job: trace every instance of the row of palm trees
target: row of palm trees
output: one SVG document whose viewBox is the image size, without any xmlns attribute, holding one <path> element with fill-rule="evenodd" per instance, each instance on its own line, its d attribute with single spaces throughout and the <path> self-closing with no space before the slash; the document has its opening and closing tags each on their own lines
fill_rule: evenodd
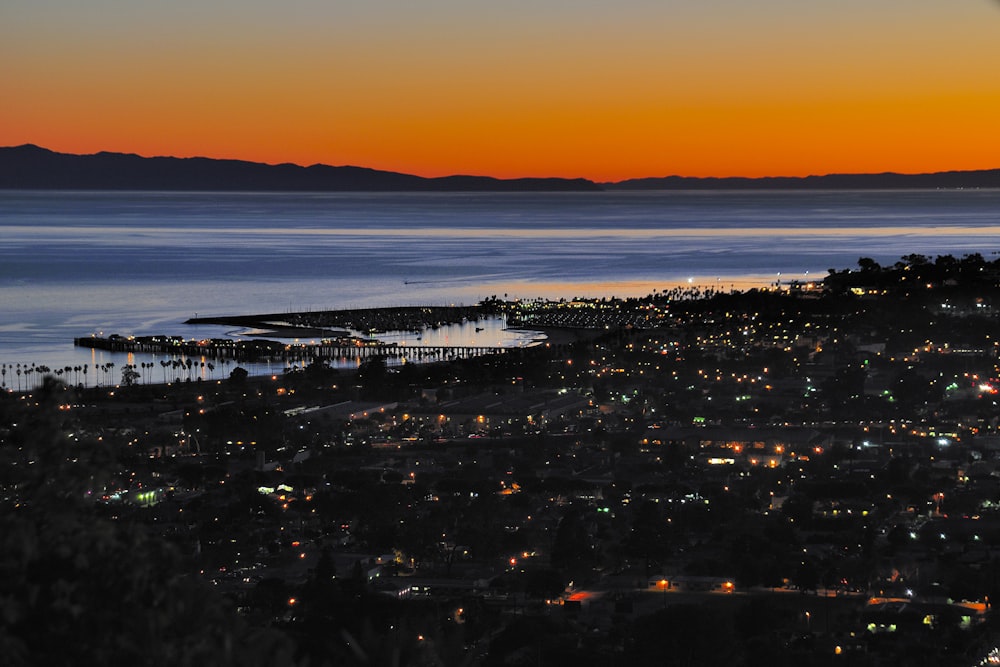
<svg viewBox="0 0 1000 667">
<path fill-rule="evenodd" d="M 14 378 L 16 378 L 16 391 L 29 390 L 39 384 L 42 378 L 51 375 L 70 384 L 88 386 L 90 385 L 88 374 L 90 369 L 89 364 L 61 367 L 53 369 L 46 365 L 28 364 L 0 364 L 0 386 L 4 389 L 14 389 Z M 94 366 L 94 375 L 96 386 L 101 386 L 102 378 L 105 384 L 112 384 L 111 374 L 115 366 L 114 362 Z M 8 388 L 6 380 L 9 371 L 11 376 L 11 384 Z"/>
<path fill-rule="evenodd" d="M 160 360 L 158 364 L 162 367 L 163 383 L 186 381 L 192 381 L 192 375 L 196 378 L 206 378 L 205 370 L 209 371 L 207 379 L 214 380 L 216 367 L 214 363 L 203 360 L 199 362 L 189 359 L 182 359 Z M 150 368 L 155 367 L 155 362 L 150 362 L 144 365 Z M 222 365 L 232 364 L 232 360 L 222 360 Z M 170 378 L 168 380 L 168 370 Z"/>
<path fill-rule="evenodd" d="M 39 385 L 43 377 L 52 376 L 74 386 L 90 387 L 92 378 L 95 387 L 110 386 L 117 384 L 114 374 L 116 366 L 114 362 L 91 365 L 87 364 L 60 367 L 53 369 L 46 365 L 19 363 L 0 363 L 0 388 L 4 391 L 27 391 Z M 145 384 L 156 381 L 152 377 L 157 363 L 161 366 L 163 383 L 173 382 L 190 381 L 199 377 L 214 380 L 216 368 L 215 363 L 204 361 L 195 361 L 189 358 L 142 362 L 138 364 L 126 364 L 121 367 L 121 383 L 128 385 L 140 383 Z M 230 360 L 222 360 L 223 367 L 234 362 Z M 8 374 L 11 378 L 8 386 Z"/>
<path fill-rule="evenodd" d="M 25 386 L 32 386 L 31 379 L 36 373 L 39 379 L 52 370 L 48 366 L 32 364 L 5 364 L 0 364 L 0 385 L 5 391 L 7 388 L 7 376 L 9 371 L 11 376 L 12 388 L 15 376 L 17 383 L 17 391 L 21 390 L 23 376 L 25 382 Z"/>
</svg>

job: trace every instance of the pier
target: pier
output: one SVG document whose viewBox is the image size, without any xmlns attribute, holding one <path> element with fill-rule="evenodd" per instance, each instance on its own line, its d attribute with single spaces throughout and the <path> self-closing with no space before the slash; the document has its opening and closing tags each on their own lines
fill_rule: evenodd
<svg viewBox="0 0 1000 667">
<path fill-rule="evenodd" d="M 307 363 L 317 359 L 364 361 L 375 358 L 391 358 L 406 361 L 424 362 L 463 359 L 490 354 L 504 353 L 508 348 L 493 346 L 418 346 L 357 339 L 288 344 L 272 340 L 186 339 L 170 336 L 127 337 L 112 335 L 105 337 L 97 336 L 74 338 L 74 344 L 79 347 L 122 353 L 199 357 L 249 363 L 283 362 L 288 363 Z"/>
</svg>

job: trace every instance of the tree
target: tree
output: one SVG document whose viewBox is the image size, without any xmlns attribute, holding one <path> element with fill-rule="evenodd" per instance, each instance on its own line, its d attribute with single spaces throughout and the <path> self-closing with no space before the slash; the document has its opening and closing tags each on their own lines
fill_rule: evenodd
<svg viewBox="0 0 1000 667">
<path fill-rule="evenodd" d="M 384 357 L 375 357 L 361 365 L 355 377 L 362 390 L 362 395 L 367 398 L 384 398 L 388 390 L 389 384 L 389 376 Z"/>
<path fill-rule="evenodd" d="M 566 586 L 566 579 L 558 571 L 550 569 L 532 569 L 525 572 L 524 583 L 525 591 L 527 595 L 540 598 L 555 598 L 565 590 Z"/>
<path fill-rule="evenodd" d="M 660 513 L 657 503 L 647 500 L 641 505 L 634 518 L 631 530 L 625 541 L 625 551 L 628 555 L 644 559 L 646 563 L 647 575 L 651 567 L 653 561 L 657 561 L 666 556 L 669 550 L 669 538 L 666 521 Z"/>
<path fill-rule="evenodd" d="M 876 261 L 871 258 L 866 257 L 862 257 L 858 259 L 857 263 L 861 271 L 867 273 L 876 273 L 881 271 L 881 266 Z"/>
<path fill-rule="evenodd" d="M 232 370 L 229 376 L 230 383 L 236 385 L 241 385 L 245 383 L 249 375 L 248 371 L 241 367 L 238 366 Z"/>
<path fill-rule="evenodd" d="M 569 509 L 558 524 L 551 552 L 551 562 L 554 568 L 569 571 L 574 577 L 580 567 L 589 564 L 593 555 L 588 534 L 577 511 Z"/>
<path fill-rule="evenodd" d="M 130 387 L 135 385 L 140 377 L 140 373 L 136 370 L 134 365 L 127 365 L 122 368 L 122 385 L 126 387 Z"/>
</svg>

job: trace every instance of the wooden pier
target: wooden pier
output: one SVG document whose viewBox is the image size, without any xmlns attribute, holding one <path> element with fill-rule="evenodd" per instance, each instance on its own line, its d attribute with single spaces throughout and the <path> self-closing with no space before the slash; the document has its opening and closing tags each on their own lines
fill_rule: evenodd
<svg viewBox="0 0 1000 667">
<path fill-rule="evenodd" d="M 90 336 L 73 339 L 76 346 L 112 352 L 226 360 L 249 363 L 283 362 L 288 363 L 307 363 L 316 359 L 360 361 L 381 357 L 417 362 L 442 361 L 467 358 L 505 352 L 508 348 L 493 346 L 429 346 L 401 345 L 376 341 L 322 341 L 314 343 L 284 343 L 270 340 L 190 339 L 168 336 L 127 337 L 112 335 L 107 337 Z"/>
</svg>

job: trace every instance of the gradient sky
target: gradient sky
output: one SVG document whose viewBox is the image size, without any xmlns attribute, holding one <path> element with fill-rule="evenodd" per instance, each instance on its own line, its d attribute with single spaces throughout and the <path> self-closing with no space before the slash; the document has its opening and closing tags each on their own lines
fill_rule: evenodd
<svg viewBox="0 0 1000 667">
<path fill-rule="evenodd" d="M 879 171 L 919 172 L 1000 167 L 1000 0 L 424 0 L 4 0 L 0 6 L 0 146 L 33 143 L 64 152 L 122 151 L 150 155 L 203 156 L 272 162 L 351 164 L 431 176 L 464 173 L 500 176 L 580 176 L 602 181 L 644 176 L 798 175 Z"/>
</svg>

